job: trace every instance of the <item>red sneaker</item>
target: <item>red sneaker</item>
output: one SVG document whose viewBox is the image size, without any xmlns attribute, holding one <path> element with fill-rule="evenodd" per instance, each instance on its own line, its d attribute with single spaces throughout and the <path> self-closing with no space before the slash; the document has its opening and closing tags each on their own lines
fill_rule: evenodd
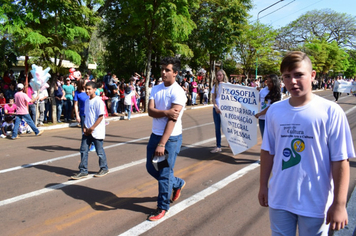
<svg viewBox="0 0 356 236">
<path fill-rule="evenodd" d="M 148 218 L 149 221 L 155 221 L 159 220 L 165 216 L 165 215 L 168 211 L 158 208 L 157 209 L 157 210 L 149 215 Z"/>
<path fill-rule="evenodd" d="M 181 190 L 185 187 L 186 183 L 185 180 L 183 184 L 182 186 L 183 187 L 181 187 L 177 189 L 173 189 L 172 199 L 171 201 L 173 202 L 178 200 L 181 194 Z"/>
</svg>

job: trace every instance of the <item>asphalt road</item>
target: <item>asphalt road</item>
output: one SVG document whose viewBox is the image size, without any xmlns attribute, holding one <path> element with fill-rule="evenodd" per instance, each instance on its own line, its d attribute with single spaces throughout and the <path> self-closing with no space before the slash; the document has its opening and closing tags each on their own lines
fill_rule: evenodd
<svg viewBox="0 0 356 236">
<path fill-rule="evenodd" d="M 255 147 L 234 157 L 223 137 L 223 152 L 216 154 L 209 153 L 215 144 L 214 128 L 211 107 L 204 108 L 186 110 L 183 117 L 183 145 L 175 166 L 175 175 L 184 179 L 187 183 L 179 200 L 172 205 L 167 217 L 157 222 L 146 222 L 147 215 L 156 208 L 156 200 L 158 188 L 157 183 L 146 171 L 145 164 L 146 145 L 151 131 L 151 118 L 146 116 L 133 118 L 129 121 L 123 120 L 111 121 L 107 128 L 104 144 L 110 170 L 109 174 L 101 178 L 90 177 L 76 181 L 70 180 L 70 176 L 77 172 L 80 158 L 79 151 L 81 132 L 78 127 L 47 130 L 40 138 L 28 133 L 17 140 L 0 139 L 1 150 L 0 155 L 0 235 L 141 235 L 270 235 L 268 209 L 259 206 L 257 199 L 259 180 L 259 153 L 261 138 Z M 353 134 L 353 139 L 355 144 L 356 109 L 355 111 L 356 97 L 342 95 L 339 104 L 346 112 Z M 89 171 L 92 175 L 99 170 L 96 153 L 89 153 Z M 349 196 L 356 184 L 356 160 L 351 160 L 351 176 Z M 318 95 L 333 101 L 332 91 L 319 91 Z"/>
</svg>

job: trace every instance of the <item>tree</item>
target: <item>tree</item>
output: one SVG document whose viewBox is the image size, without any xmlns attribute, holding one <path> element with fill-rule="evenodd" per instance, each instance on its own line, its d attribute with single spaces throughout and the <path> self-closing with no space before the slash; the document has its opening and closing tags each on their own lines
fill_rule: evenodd
<svg viewBox="0 0 356 236">
<path fill-rule="evenodd" d="M 256 65 L 256 57 L 257 59 L 259 71 L 258 69 L 258 74 L 266 74 L 275 73 L 278 69 L 280 58 L 279 52 L 274 49 L 275 42 L 275 38 L 278 32 L 272 28 L 272 27 L 258 23 L 255 23 L 251 25 L 244 25 L 243 32 L 236 42 L 233 52 L 234 59 L 240 63 L 243 69 L 243 74 L 248 78 L 255 73 Z"/>
<path fill-rule="evenodd" d="M 343 49 L 338 46 L 336 40 L 330 43 L 325 40 L 314 39 L 310 42 L 305 43 L 302 49 L 306 53 L 308 54 L 313 64 L 313 68 L 321 77 L 325 75 L 331 71 L 338 72 L 342 72 L 346 71 L 349 65 L 348 59 L 348 55 Z"/>
<path fill-rule="evenodd" d="M 314 10 L 308 12 L 286 26 L 280 29 L 280 32 L 277 38 L 279 48 L 286 50 L 293 50 L 305 42 L 311 39 L 325 40 L 325 41 L 330 43 L 335 41 L 338 46 L 354 48 L 356 47 L 356 17 L 343 13 L 339 13 L 329 9 L 325 9 L 323 10 Z"/>
<path fill-rule="evenodd" d="M 0 31 L 6 33 L 19 49 L 22 54 L 32 56 L 37 59 L 31 60 L 44 66 L 50 66 L 55 73 L 60 66 L 63 60 L 66 59 L 70 60 L 76 64 L 80 65 L 82 60 L 81 54 L 84 48 L 87 47 L 88 40 L 94 28 L 92 25 L 99 19 L 84 5 L 90 1 L 86 1 L 55 0 L 43 1 L 31 0 L 23 1 L 18 0 L 14 5 L 11 0 L 0 6 L 3 14 L 3 22 L 0 26 Z M 50 60 L 54 57 L 54 61 Z"/>
<path fill-rule="evenodd" d="M 192 17 L 198 28 L 194 31 L 189 39 L 188 45 L 192 48 L 194 52 L 199 52 L 200 58 L 194 53 L 194 61 L 201 63 L 207 61 L 210 68 L 210 88 L 215 77 L 215 65 L 216 61 L 221 60 L 228 54 L 242 32 L 242 26 L 246 24 L 247 12 L 252 6 L 250 0 L 207 0 L 203 1 L 200 1 L 199 8 L 195 8 L 191 10 L 192 13 Z"/>
<path fill-rule="evenodd" d="M 194 0 L 189 1 L 185 0 L 169 0 L 165 1 L 153 0 L 118 0 L 111 2 L 111 7 L 107 8 L 105 14 L 105 23 L 103 29 L 103 33 L 108 37 L 108 48 L 109 50 L 107 60 L 113 66 L 125 68 L 132 68 L 141 69 L 146 71 L 146 91 L 148 90 L 149 80 L 151 72 L 151 63 L 153 58 L 156 62 L 162 56 L 189 55 L 191 52 L 187 46 L 183 43 L 195 27 L 194 22 L 190 19 L 189 8 L 194 6 Z M 148 96 L 146 96 L 146 109 L 148 105 Z M 120 61 L 120 64 L 111 62 L 113 60 Z M 118 54 L 113 54 L 113 52 L 118 52 Z M 113 49 L 116 45 L 117 50 Z M 136 71 L 130 71 L 131 74 Z M 151 57 L 155 54 L 155 58 Z"/>
<path fill-rule="evenodd" d="M 14 44 L 12 41 L 8 40 L 3 36 L 1 40 L 0 41 L 0 71 L 7 71 L 17 62 L 17 58 L 18 54 L 16 51 L 16 47 L 15 49 Z M 1 35 L 0 37 L 1 39 Z"/>
<path fill-rule="evenodd" d="M 86 62 L 87 53 L 83 53 L 84 49 L 88 48 L 90 37 L 96 23 L 99 18 L 90 6 L 94 4 L 100 3 L 100 1 L 92 0 L 81 1 L 61 0 L 19 0 L 13 1 L 5 0 L 0 6 L 0 32 L 7 37 L 10 41 L 14 43 L 14 47 L 23 55 L 33 56 L 30 62 L 45 67 L 51 67 L 51 73 L 59 72 L 63 60 L 67 59 L 80 66 L 83 61 Z M 52 104 L 54 118 L 56 113 L 55 104 Z M 52 90 L 56 80 L 52 77 Z M 51 100 L 54 101 L 53 95 Z"/>
<path fill-rule="evenodd" d="M 347 52 L 349 56 L 348 60 L 349 62 L 349 66 L 345 72 L 344 75 L 348 78 L 352 78 L 356 77 L 356 50 L 348 50 Z"/>
</svg>

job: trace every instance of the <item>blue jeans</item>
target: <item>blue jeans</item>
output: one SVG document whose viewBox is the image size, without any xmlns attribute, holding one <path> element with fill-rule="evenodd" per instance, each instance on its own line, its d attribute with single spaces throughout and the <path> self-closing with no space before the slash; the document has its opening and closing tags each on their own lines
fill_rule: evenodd
<svg viewBox="0 0 356 236">
<path fill-rule="evenodd" d="M 215 110 L 215 108 L 213 108 L 213 118 L 215 127 L 216 143 L 216 147 L 221 148 L 221 119 L 220 114 L 218 114 Z"/>
<path fill-rule="evenodd" d="M 197 94 L 198 93 L 192 92 L 192 104 L 190 105 L 192 105 L 196 104 L 196 100 Z"/>
<path fill-rule="evenodd" d="M 62 114 L 63 100 L 56 100 L 57 116 L 57 121 L 60 121 L 60 118 Z"/>
<path fill-rule="evenodd" d="M 46 98 L 45 104 L 44 119 L 44 121 L 51 120 L 52 120 L 52 103 L 47 99 Z"/>
<path fill-rule="evenodd" d="M 111 114 L 117 113 L 117 111 L 119 99 L 118 97 L 112 97 L 111 102 Z"/>
<path fill-rule="evenodd" d="M 272 232 L 272 236 L 280 236 L 291 235 L 295 236 L 297 227 L 298 226 L 299 235 L 316 235 L 314 236 L 328 235 L 328 225 L 325 224 L 325 218 L 316 218 L 303 216 L 292 213 L 288 211 L 284 210 L 269 208 L 270 225 Z"/>
<path fill-rule="evenodd" d="M 12 133 L 12 137 L 13 139 L 17 137 L 20 124 L 21 124 L 21 120 L 24 119 L 25 121 L 31 128 L 35 133 L 36 135 L 40 132 L 39 131 L 35 125 L 30 115 L 28 114 L 23 115 L 17 114 L 15 119 L 14 128 Z"/>
<path fill-rule="evenodd" d="M 119 100 L 119 104 L 118 109 L 119 113 L 120 113 L 124 112 L 125 108 L 124 107 L 124 98 L 122 98 Z"/>
<path fill-rule="evenodd" d="M 129 113 L 128 114 L 128 120 L 130 120 L 131 114 L 131 106 L 133 105 L 125 105 L 125 112 Z"/>
<path fill-rule="evenodd" d="M 99 158 L 99 165 L 100 169 L 103 169 L 108 170 L 107 161 L 105 152 L 103 148 L 103 140 L 95 139 L 92 135 L 86 136 L 87 135 L 82 135 L 82 140 L 80 150 L 81 157 L 81 161 L 79 165 L 79 168 L 80 172 L 84 173 L 88 173 L 88 168 L 87 170 L 88 162 L 88 156 L 89 148 L 92 143 L 94 143 L 96 150 L 96 152 Z"/>
<path fill-rule="evenodd" d="M 174 171 L 173 171 L 177 155 L 179 154 L 182 142 L 182 135 L 172 136 L 169 138 L 165 146 L 165 148 L 168 153 L 168 167 L 165 167 L 158 171 L 154 167 L 152 163 L 152 158 L 155 152 L 157 145 L 160 141 L 162 136 L 156 135 L 152 133 L 149 142 L 147 146 L 147 155 L 146 168 L 149 174 L 157 180 L 158 180 L 159 189 L 158 196 L 158 202 L 157 207 L 166 210 L 170 209 L 169 208 L 172 191 L 174 189 L 181 188 L 185 182 L 179 178 L 174 176 Z"/>
<path fill-rule="evenodd" d="M 65 110 L 64 118 L 68 120 L 72 119 L 71 118 L 73 103 L 73 101 L 71 100 L 64 100 Z"/>
<path fill-rule="evenodd" d="M 262 138 L 263 138 L 265 126 L 265 120 L 263 119 L 259 119 L 259 126 Z"/>
<path fill-rule="evenodd" d="M 37 121 L 36 120 L 36 105 L 34 104 L 29 104 L 29 111 L 31 115 L 33 122 Z"/>
</svg>

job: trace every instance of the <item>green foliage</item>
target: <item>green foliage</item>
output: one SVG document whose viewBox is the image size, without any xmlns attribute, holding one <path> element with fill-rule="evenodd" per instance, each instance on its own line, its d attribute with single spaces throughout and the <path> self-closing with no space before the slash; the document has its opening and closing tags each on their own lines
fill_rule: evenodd
<svg viewBox="0 0 356 236">
<path fill-rule="evenodd" d="M 233 53 L 234 59 L 240 63 L 243 69 L 243 74 L 249 77 L 255 74 L 256 64 L 256 57 L 258 60 L 258 74 L 269 74 L 278 72 L 278 67 L 280 59 L 281 59 L 278 51 L 274 49 L 275 40 L 274 40 L 278 32 L 269 26 L 258 23 L 256 23 L 252 25 L 247 25 L 243 27 L 243 32 L 237 41 Z"/>
<path fill-rule="evenodd" d="M 236 61 L 231 58 L 229 58 L 222 61 L 222 67 L 228 76 L 233 75 L 240 74 L 240 69 L 238 67 L 238 63 L 237 65 Z"/>
<path fill-rule="evenodd" d="M 325 40 L 314 39 L 310 42 L 305 43 L 303 49 L 309 56 L 313 64 L 313 69 L 318 73 L 325 74 L 332 70 L 335 72 L 342 72 L 346 71 L 349 65 L 348 59 L 348 55 L 343 49 L 339 47 L 336 41 L 330 43 Z"/>
<path fill-rule="evenodd" d="M 121 76 L 129 77 L 135 72 L 141 73 L 152 60 L 152 70 L 157 72 L 160 57 L 165 56 L 173 56 L 179 54 L 183 56 L 191 56 L 192 52 L 184 43 L 195 26 L 194 22 L 190 19 L 190 15 L 188 10 L 190 6 L 186 0 L 175 0 L 163 1 L 151 0 L 147 1 L 135 0 L 125 1 L 123 0 L 111 1 L 111 5 L 105 12 L 105 19 L 100 27 L 101 35 L 107 39 L 107 53 L 105 57 L 105 62 L 107 69 L 110 69 Z"/>
<path fill-rule="evenodd" d="M 200 2 L 199 8 L 192 9 L 192 17 L 198 28 L 195 30 L 190 38 L 189 45 L 193 48 L 197 48 L 198 50 L 202 50 L 206 52 L 212 60 L 218 60 L 223 58 L 226 53 L 228 53 L 239 36 L 242 32 L 242 25 L 246 24 L 247 12 L 251 7 L 251 1 L 247 0 L 209 0 Z"/>
<path fill-rule="evenodd" d="M 348 60 L 349 62 L 349 66 L 345 72 L 344 75 L 348 78 L 355 78 L 356 76 L 356 50 L 350 50 L 347 52 L 349 56 Z"/>
<path fill-rule="evenodd" d="M 0 71 L 3 72 L 9 70 L 10 70 L 11 66 L 17 62 L 16 56 L 17 58 L 17 53 L 15 50 L 15 48 L 13 42 L 10 41 L 5 38 L 2 38 L 0 41 Z"/>
<path fill-rule="evenodd" d="M 0 7 L 1 22 L 0 27 L 0 31 L 10 39 L 14 43 L 14 47 L 18 49 L 22 55 L 28 55 L 37 58 L 35 61 L 40 64 L 50 65 L 53 72 L 58 71 L 57 67 L 61 65 L 62 60 L 66 59 L 80 65 L 86 59 L 83 53 L 83 49 L 87 48 L 90 37 L 95 28 L 94 26 L 99 19 L 91 8 L 91 4 L 95 4 L 99 1 L 82 1 L 60 0 L 62 1 L 52 0 L 43 1 L 33 0 L 22 1 L 18 0 L 15 5 L 12 1 L 5 1 Z M 50 58 L 55 58 L 55 62 L 52 62 Z"/>
</svg>

